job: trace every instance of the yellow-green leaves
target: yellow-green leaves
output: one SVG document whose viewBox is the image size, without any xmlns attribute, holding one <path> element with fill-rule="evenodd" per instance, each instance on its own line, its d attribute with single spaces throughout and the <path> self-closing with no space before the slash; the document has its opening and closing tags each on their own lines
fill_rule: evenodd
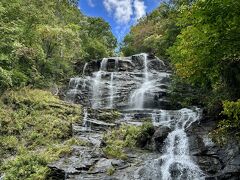
<svg viewBox="0 0 240 180">
<path fill-rule="evenodd" d="M 223 104 L 223 110 L 221 114 L 226 116 L 226 119 L 219 122 L 218 127 L 218 128 L 211 133 L 212 136 L 214 140 L 218 143 L 223 145 L 224 144 L 230 139 L 238 141 L 240 144 L 240 100 L 239 98 L 236 102 L 232 101 L 224 101 Z"/>
</svg>

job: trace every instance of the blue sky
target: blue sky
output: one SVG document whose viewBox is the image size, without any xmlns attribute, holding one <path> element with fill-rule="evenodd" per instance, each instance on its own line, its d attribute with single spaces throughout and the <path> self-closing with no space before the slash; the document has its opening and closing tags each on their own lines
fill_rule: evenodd
<svg viewBox="0 0 240 180">
<path fill-rule="evenodd" d="M 101 17 L 107 21 L 111 25 L 113 34 L 115 35 L 118 40 L 118 42 L 121 42 L 126 34 L 129 32 L 131 25 L 132 25 L 138 21 L 136 20 L 144 16 L 145 14 L 150 12 L 158 6 L 160 2 L 160 0 L 80 0 L 79 3 L 79 7 L 82 13 L 83 13 L 88 16 L 99 17 Z"/>
</svg>

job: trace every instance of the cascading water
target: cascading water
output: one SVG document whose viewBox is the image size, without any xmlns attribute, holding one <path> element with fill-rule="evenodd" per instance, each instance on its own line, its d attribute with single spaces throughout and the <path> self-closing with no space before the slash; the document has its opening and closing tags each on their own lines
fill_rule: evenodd
<svg viewBox="0 0 240 180">
<path fill-rule="evenodd" d="M 189 151 L 189 144 L 187 135 L 185 131 L 193 122 L 197 121 L 200 117 L 200 113 L 199 108 L 196 113 L 189 109 L 183 109 L 178 112 L 179 117 L 176 121 L 174 126 L 172 132 L 170 132 L 165 142 L 164 153 L 161 157 L 160 159 L 162 162 L 161 169 L 160 167 L 162 180 L 176 179 L 189 180 L 199 180 L 203 178 L 203 174 L 199 168 L 192 160 Z"/>
<path fill-rule="evenodd" d="M 66 96 L 65 101 L 72 103 L 74 103 L 75 98 L 76 94 L 80 91 L 79 89 L 80 81 L 81 83 L 81 78 L 77 77 L 75 78 L 71 78 L 69 82 L 69 90 L 67 92 Z"/>
<path fill-rule="evenodd" d="M 201 110 L 197 108 L 194 110 L 188 109 L 184 109 L 172 111 L 170 110 L 164 110 L 156 111 L 152 113 L 152 118 L 154 122 L 163 127 L 168 127 L 172 129 L 172 130 L 168 135 L 165 141 L 165 144 L 163 148 L 163 154 L 159 158 L 145 164 L 145 168 L 138 170 L 141 171 L 145 171 L 143 177 L 139 179 L 145 180 L 147 177 L 151 177 L 152 180 L 159 180 L 157 179 L 166 180 L 199 180 L 204 179 L 204 174 L 192 159 L 190 155 L 188 138 L 186 132 L 187 128 L 191 127 L 191 124 L 199 120 L 201 116 Z"/>
<path fill-rule="evenodd" d="M 143 58 L 144 69 L 145 79 L 144 77 L 144 82 L 147 82 L 149 77 L 148 68 L 147 58 L 147 54 L 145 53 L 144 53 L 141 55 L 145 58 Z"/>
<path fill-rule="evenodd" d="M 102 75 L 107 69 L 107 64 L 108 60 L 107 58 L 103 58 L 101 62 L 100 68 L 99 71 L 94 73 L 94 77 L 92 81 L 93 81 L 93 88 L 92 86 L 93 92 L 92 99 L 93 103 L 92 106 L 94 109 L 99 108 L 103 105 L 101 103 L 102 89 L 102 85 L 103 87 L 101 80 Z"/>
<path fill-rule="evenodd" d="M 82 75 L 83 77 L 85 74 L 85 73 L 88 63 L 85 63 L 83 68 Z"/>
<path fill-rule="evenodd" d="M 122 120 L 135 125 L 141 125 L 142 122 L 132 121 L 141 117 L 152 118 L 153 126 L 166 127 L 171 130 L 166 139 L 163 148 L 163 152 L 155 161 L 145 162 L 144 169 L 134 172 L 142 175 L 135 179 L 150 179 L 154 180 L 192 180 L 203 179 L 203 174 L 199 168 L 192 159 L 189 150 L 189 141 L 186 131 L 188 127 L 199 119 L 201 113 L 199 109 L 191 110 L 192 109 L 169 110 L 172 105 L 169 100 L 167 95 L 171 75 L 163 62 L 157 58 L 149 58 L 148 54 L 143 53 L 131 57 L 123 58 L 105 58 L 97 62 L 85 64 L 83 69 L 82 78 L 71 78 L 69 85 L 69 90 L 67 94 L 70 98 L 77 95 L 83 95 L 82 99 L 91 97 L 89 104 L 84 104 L 88 101 L 81 101 L 85 106 L 90 106 L 95 109 L 108 109 L 116 108 L 122 111 L 123 116 Z M 86 109 L 84 111 L 83 126 L 87 128 L 87 123 L 88 113 Z M 96 65 L 98 68 L 100 62 L 100 68 L 96 72 Z M 89 76 L 85 76 L 85 71 L 88 72 Z M 91 69 L 94 65 L 95 67 Z"/>
<path fill-rule="evenodd" d="M 142 85 L 133 92 L 130 98 L 130 106 L 134 109 L 143 109 L 144 107 L 145 94 L 148 90 L 152 89 L 153 83 L 153 81 L 149 81 L 148 63 L 147 60 L 147 54 L 143 53 L 141 54 L 140 54 L 143 58 L 142 57 L 143 62 L 143 66 L 144 66 L 143 70 L 144 76 L 143 80 Z"/>
<path fill-rule="evenodd" d="M 100 107 L 101 105 L 100 97 L 101 95 L 101 78 L 102 72 L 100 71 L 96 72 L 98 73 L 94 73 L 93 83 L 92 94 L 92 99 L 94 100 L 92 106 L 95 109 Z"/>
<path fill-rule="evenodd" d="M 111 78 L 109 88 L 110 93 L 109 97 L 110 95 L 109 100 L 109 108 L 113 108 L 114 94 L 114 87 L 113 82 L 114 78 L 114 74 L 112 71 L 111 76 Z"/>
<path fill-rule="evenodd" d="M 92 129 L 91 128 L 87 121 L 88 119 L 88 112 L 87 108 L 84 108 L 84 112 L 83 121 L 83 128 L 86 130 Z"/>
</svg>

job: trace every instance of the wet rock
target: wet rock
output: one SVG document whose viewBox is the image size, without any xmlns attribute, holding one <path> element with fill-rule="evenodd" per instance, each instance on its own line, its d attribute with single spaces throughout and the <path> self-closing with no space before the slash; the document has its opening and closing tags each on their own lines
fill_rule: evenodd
<svg viewBox="0 0 240 180">
<path fill-rule="evenodd" d="M 103 159 L 101 159 L 96 163 L 94 167 L 91 171 L 90 173 L 102 173 L 106 172 L 110 169 L 115 168 L 119 168 L 123 167 L 126 163 L 123 163 L 125 162 L 121 160 L 111 159 L 101 158 Z"/>
<path fill-rule="evenodd" d="M 134 71 L 134 66 L 132 62 L 131 63 L 130 59 L 122 59 L 118 61 L 118 71 L 121 72 L 127 71 L 128 72 Z"/>
<path fill-rule="evenodd" d="M 152 146 L 153 150 L 161 151 L 162 147 L 163 147 L 164 141 L 167 137 L 169 133 L 170 131 L 171 133 L 171 129 L 169 127 L 163 126 L 161 126 L 156 129 L 154 135 L 153 133 L 152 142 Z"/>
<path fill-rule="evenodd" d="M 137 138 L 137 146 L 143 149 L 143 148 L 150 149 L 151 149 L 151 141 L 152 137 L 154 134 L 155 130 L 153 126 L 150 126 L 146 128 L 144 132 L 143 130 L 142 134 L 139 134 Z"/>
<path fill-rule="evenodd" d="M 212 156 L 202 155 L 197 158 L 197 162 L 199 166 L 202 170 L 208 174 L 215 174 L 220 171 L 221 171 L 222 165 L 221 161 L 216 157 Z"/>
<path fill-rule="evenodd" d="M 51 170 L 51 171 L 47 178 L 49 179 L 56 180 L 65 180 L 66 174 L 64 170 L 60 169 L 59 170 L 56 166 L 55 168 L 54 165 L 49 165 L 49 167 Z"/>
<path fill-rule="evenodd" d="M 89 147 L 75 146 L 73 150 L 72 154 L 69 155 L 61 158 L 57 161 L 51 164 L 49 164 L 49 168 L 50 168 L 52 173 L 51 173 L 53 177 L 62 177 L 64 173 L 64 175 L 79 174 L 83 172 L 89 171 L 89 170 L 97 161 L 103 157 L 103 155 L 100 149 L 94 148 Z"/>
<path fill-rule="evenodd" d="M 201 122 L 192 125 L 190 129 L 188 129 L 189 142 L 190 146 L 190 151 L 195 161 L 200 167 L 206 175 L 206 179 L 213 180 L 239 180 L 240 164 L 240 155 L 239 147 L 235 141 L 231 141 L 223 147 L 213 143 L 208 135 L 217 125 L 216 121 L 209 119 L 207 120 L 203 118 Z"/>
<path fill-rule="evenodd" d="M 88 123 L 91 128 L 92 129 L 101 130 L 105 130 L 112 127 L 116 126 L 116 124 L 110 123 L 108 123 L 101 121 L 93 119 L 89 119 L 85 122 Z"/>
<path fill-rule="evenodd" d="M 167 68 L 163 61 L 162 61 L 155 59 L 150 61 L 149 60 L 148 66 L 150 70 L 152 70 L 159 71 L 159 70 L 163 71 L 167 70 Z"/>
</svg>

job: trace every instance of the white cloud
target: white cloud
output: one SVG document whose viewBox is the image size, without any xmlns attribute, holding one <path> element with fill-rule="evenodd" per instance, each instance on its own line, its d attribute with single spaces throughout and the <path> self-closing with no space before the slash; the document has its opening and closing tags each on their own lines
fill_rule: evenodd
<svg viewBox="0 0 240 180">
<path fill-rule="evenodd" d="M 144 3 L 144 1 L 139 0 L 135 0 L 134 2 L 135 16 L 136 19 L 139 19 L 146 15 L 146 7 Z"/>
<path fill-rule="evenodd" d="M 133 17 L 136 20 L 140 18 L 146 14 L 146 7 L 143 0 L 104 0 L 103 2 L 104 6 L 109 13 L 113 15 L 116 20 L 118 24 L 128 24 Z"/>
<path fill-rule="evenodd" d="M 109 13 L 113 14 L 114 18 L 116 19 L 117 23 L 124 24 L 128 23 L 130 20 L 133 13 L 132 6 L 132 0 L 104 0 L 104 2 L 103 2 L 106 9 Z"/>
<path fill-rule="evenodd" d="M 94 6 L 95 8 L 95 5 L 93 1 L 94 0 L 88 0 L 88 5 L 93 8 Z"/>
</svg>

